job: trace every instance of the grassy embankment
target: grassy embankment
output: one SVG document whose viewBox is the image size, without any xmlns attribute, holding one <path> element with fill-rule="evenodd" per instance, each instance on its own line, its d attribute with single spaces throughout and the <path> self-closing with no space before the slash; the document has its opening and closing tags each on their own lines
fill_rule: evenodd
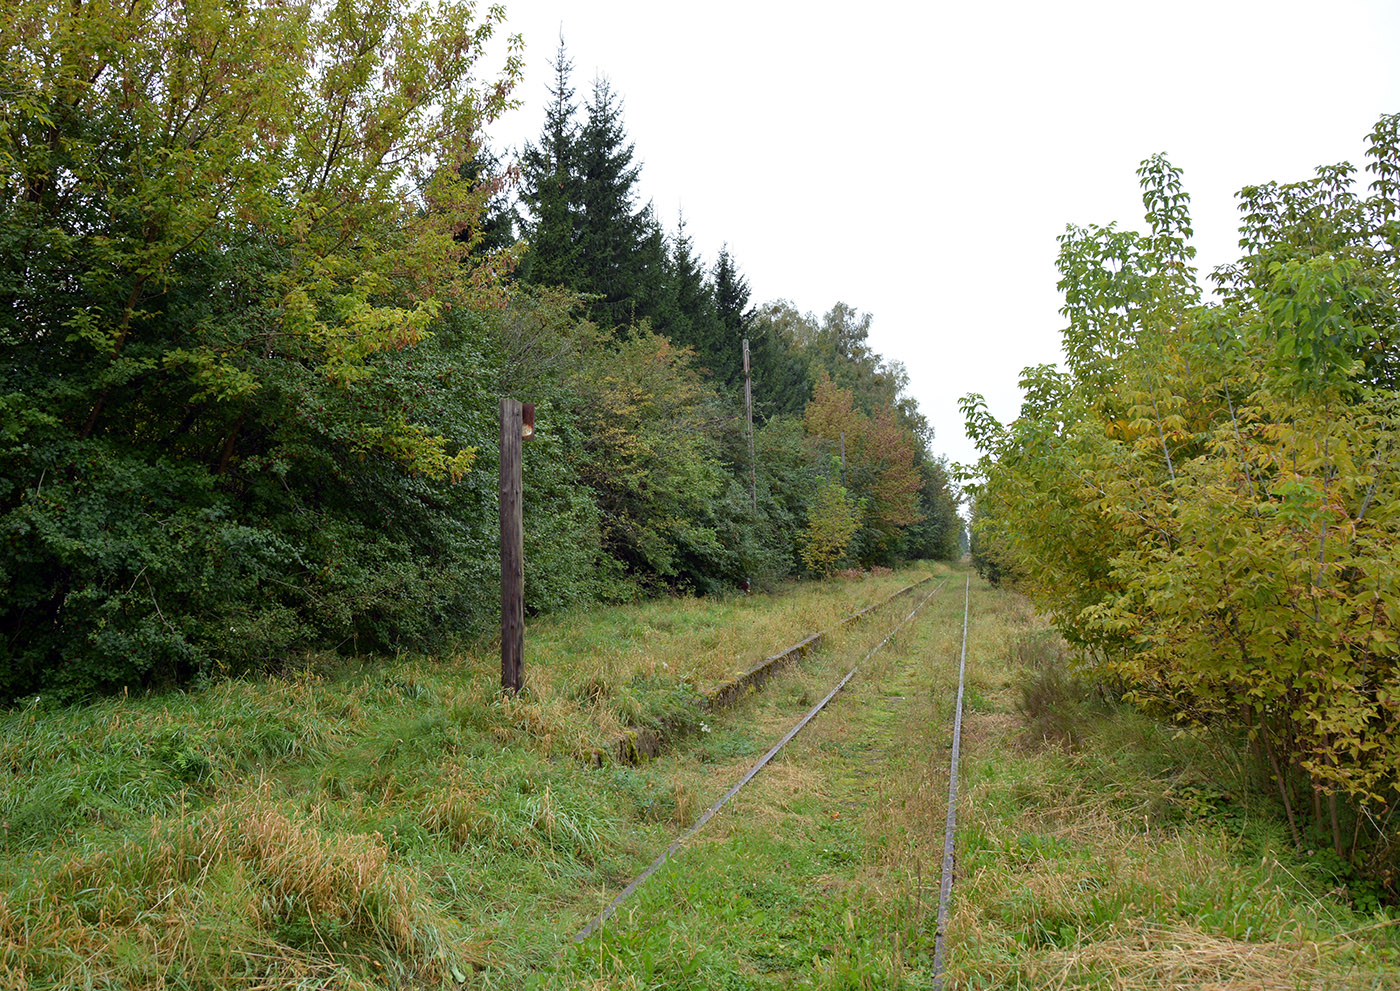
<svg viewBox="0 0 1400 991">
<path fill-rule="evenodd" d="M 957 574 L 828 709 L 598 935 L 575 947 L 569 937 L 918 601 L 902 597 L 736 707 L 712 717 L 652 765 L 593 767 L 589 757 L 628 723 L 676 716 L 703 686 L 907 583 L 906 575 L 726 603 L 664 602 L 537 623 L 531 631 L 532 694 L 516 702 L 494 696 L 494 656 L 415 660 L 261 682 L 217 685 L 187 696 L 105 703 L 79 711 L 13 713 L 5 725 L 7 844 L 0 876 L 0 986 L 149 988 L 416 987 L 549 988 L 923 988 L 929 986 L 962 594 Z M 1400 946 L 1391 915 L 1373 911 L 1314 860 L 1297 856 L 1211 748 L 1075 689 L 1061 676 L 1062 650 L 1018 597 L 973 584 L 959 875 L 948 959 L 952 988 L 1386 988 L 1400 986 Z"/>
<path fill-rule="evenodd" d="M 278 678 L 215 683 L 192 692 L 51 710 L 40 700 L 0 717 L 0 919 L 0 988 L 220 988 L 433 986 L 463 978 L 478 985 L 507 987 L 549 960 L 606 889 L 614 889 L 687 821 L 697 801 L 685 788 L 654 772 L 594 763 L 594 753 L 610 751 L 622 728 L 662 722 L 698 728 L 698 691 L 924 575 L 917 571 L 792 588 L 779 595 L 727 600 L 673 600 L 553 617 L 530 625 L 526 694 L 515 700 L 497 695 L 498 661 L 491 651 L 354 663 L 313 656 Z M 893 605 L 830 644 L 873 636 Z"/>
</svg>

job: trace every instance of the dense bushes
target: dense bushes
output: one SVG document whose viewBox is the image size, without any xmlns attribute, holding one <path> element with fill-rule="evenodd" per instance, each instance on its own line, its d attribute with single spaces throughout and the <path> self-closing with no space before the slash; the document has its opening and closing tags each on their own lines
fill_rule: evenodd
<svg viewBox="0 0 1400 991">
<path fill-rule="evenodd" d="M 187 678 L 195 672 L 265 663 L 294 647 L 318 643 L 420 642 L 459 620 L 476 580 L 449 481 L 471 465 L 475 402 L 440 383 L 432 352 L 415 348 L 447 306 L 490 302 L 493 266 L 465 266 L 455 234 L 483 197 L 448 167 L 471 152 L 467 139 L 505 106 L 517 67 L 507 63 L 498 82 L 477 89 L 469 80 L 481 45 L 497 25 L 459 6 L 408 19 L 389 6 L 344 1 L 316 13 L 269 3 L 236 10 L 220 3 L 55 6 L 33 1 L 12 6 L 3 57 L 7 107 L 0 133 L 0 526 L 4 603 L 0 610 L 0 691 L 9 696 L 37 688 L 70 693 Z M 393 51 L 401 54 L 399 74 L 377 73 Z"/>
<path fill-rule="evenodd" d="M 964 401 L 970 429 L 987 455 L 976 494 L 979 552 L 1012 575 L 1053 613 L 1061 630 L 1140 702 L 1183 721 L 1238 727 L 1270 779 L 1298 843 L 1310 832 L 1341 857 L 1370 867 L 1396 895 L 1399 843 L 1391 814 L 1400 803 L 1400 586 L 1400 480 L 1395 453 L 1400 434 L 1396 373 L 1400 318 L 1400 116 L 1388 116 L 1370 136 L 1370 196 L 1356 195 L 1350 166 L 1324 168 L 1309 182 L 1245 188 L 1241 262 L 1216 273 L 1220 300 L 1203 304 L 1190 264 L 1189 218 L 1178 175 L 1160 156 L 1144 163 L 1141 176 L 1151 232 L 1143 236 L 1110 228 L 1073 229 L 1061 239 L 1068 370 L 1027 369 L 1022 417 L 1006 427 L 990 419 L 978 396 Z"/>
<path fill-rule="evenodd" d="M 823 454 L 788 420 L 759 414 L 756 498 L 750 495 L 742 407 L 723 371 L 751 321 L 746 286 L 726 257 L 708 280 L 681 235 L 669 243 L 632 203 L 618 104 L 602 95 L 589 109 L 608 118 L 582 132 L 593 149 L 578 159 L 578 195 L 560 205 L 563 224 L 609 181 L 616 222 L 644 238 L 656 257 L 634 286 L 608 284 L 610 313 L 655 313 L 658 323 L 599 324 L 598 287 L 570 275 L 568 292 L 538 284 L 549 232 L 530 253 L 513 241 L 505 181 L 482 148 L 482 131 L 506 105 L 520 69 L 513 45 L 494 78 L 477 62 L 502 13 L 449 2 L 428 12 L 356 0 L 308 8 L 265 2 L 58 6 L 19 0 L 0 48 L 6 105 L 0 120 L 0 700 L 40 691 L 66 697 L 266 667 L 301 648 L 380 649 L 423 647 L 490 629 L 495 619 L 497 400 L 508 393 L 537 403 L 539 434 L 525 450 L 527 595 L 531 610 L 661 589 L 714 590 L 791 574 Z M 824 361 L 862 361 L 867 414 L 910 431 L 916 422 L 869 349 Z M 771 327 L 759 335 L 779 365 L 805 346 Z M 955 503 L 946 490 L 903 522 L 934 513 L 947 531 Z M 907 551 L 893 531 L 872 550 L 842 549 L 852 560 Z M 605 262 L 600 249 L 568 244 L 566 254 L 588 270 Z M 667 329 L 714 345 L 705 355 L 673 343 Z M 523 253 L 535 278 L 522 285 L 511 276 Z M 941 477 L 941 466 L 916 444 L 926 477 Z"/>
</svg>

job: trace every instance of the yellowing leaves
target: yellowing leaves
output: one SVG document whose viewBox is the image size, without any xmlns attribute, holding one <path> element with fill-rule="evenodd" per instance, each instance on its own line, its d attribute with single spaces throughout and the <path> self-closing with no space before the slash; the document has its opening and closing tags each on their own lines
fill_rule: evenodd
<svg viewBox="0 0 1400 991">
<path fill-rule="evenodd" d="M 917 496 L 922 486 L 922 478 L 914 463 L 917 440 L 898 420 L 892 410 L 886 409 L 868 415 L 856 409 L 853 392 L 838 386 L 824 373 L 815 384 L 814 395 L 804 414 L 804 425 L 808 436 L 824 442 L 825 453 L 836 455 L 845 451 L 846 483 L 866 504 L 865 520 L 884 541 L 894 540 L 900 529 L 918 520 Z"/>
<path fill-rule="evenodd" d="M 1246 257 L 1224 279 L 1224 302 L 1201 306 L 1197 289 L 1182 280 L 1181 244 L 1158 225 L 1184 225 L 1184 216 L 1165 217 L 1171 190 L 1144 186 L 1153 236 L 1108 229 L 1073 230 L 1062 239 L 1069 387 L 1028 389 L 1027 410 L 1007 428 L 981 421 L 976 403 L 965 403 L 970 427 L 987 453 L 977 497 L 978 540 L 1052 613 L 1064 634 L 1142 699 L 1186 722 L 1233 725 L 1253 736 L 1287 802 L 1296 837 L 1304 814 L 1336 794 L 1349 806 L 1313 824 L 1332 835 L 1338 854 L 1395 843 L 1376 825 L 1400 803 L 1400 747 L 1394 701 L 1400 688 L 1400 586 L 1400 370 L 1395 364 L 1400 296 L 1375 200 L 1359 201 L 1340 170 L 1303 183 L 1246 189 Z M 1400 175 L 1400 118 L 1388 118 L 1373 151 L 1380 172 Z M 1148 184 L 1166 181 L 1157 164 L 1141 173 Z M 1032 387 L 1049 380 L 1027 369 Z"/>
<path fill-rule="evenodd" d="M 386 456 L 406 470 L 433 478 L 458 482 L 470 468 L 477 454 L 476 448 L 466 446 L 455 453 L 449 453 L 449 442 L 443 436 L 431 434 L 423 427 L 396 417 L 386 425 L 368 428 L 358 447 L 361 452 L 374 450 Z"/>
<path fill-rule="evenodd" d="M 197 400 L 210 399 L 221 402 L 228 402 L 252 395 L 260 388 L 259 378 L 206 346 L 189 349 L 178 348 L 166 353 L 163 364 L 167 370 L 182 372 L 198 388 L 193 397 Z"/>
<path fill-rule="evenodd" d="M 826 479 L 822 484 L 809 508 L 806 528 L 799 541 L 799 549 L 804 564 L 810 571 L 828 575 L 838 561 L 845 556 L 848 546 L 861 525 L 862 507 L 841 485 Z"/>
</svg>

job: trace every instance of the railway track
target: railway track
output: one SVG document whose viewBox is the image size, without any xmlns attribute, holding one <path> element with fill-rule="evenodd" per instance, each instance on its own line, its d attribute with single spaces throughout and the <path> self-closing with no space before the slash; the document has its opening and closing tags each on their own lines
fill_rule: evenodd
<svg viewBox="0 0 1400 991">
<path fill-rule="evenodd" d="M 940 881 L 940 895 L 937 916 L 935 950 L 933 960 L 933 991 L 942 991 L 944 984 L 943 973 L 946 950 L 947 920 L 955 867 L 955 846 L 956 818 L 965 680 L 967 635 L 970 598 L 970 575 L 965 581 L 965 602 L 952 742 L 944 845 Z"/>
<path fill-rule="evenodd" d="M 859 622 L 883 606 L 933 580 L 932 575 L 906 586 L 842 619 L 830 629 L 818 632 L 757 662 L 741 673 L 722 682 L 704 693 L 704 706 L 712 712 L 734 704 L 751 692 L 757 689 L 786 667 L 817 649 L 838 630 Z M 659 728 L 628 728 L 614 746 L 615 754 L 625 763 L 634 764 L 658 756 L 670 733 L 670 727 L 663 726 Z"/>
<path fill-rule="evenodd" d="M 1395 936 L 1380 925 L 1358 930 L 1355 917 L 1290 870 L 1286 850 L 1259 861 L 1237 847 L 1237 826 L 1201 815 L 1179 823 L 1152 821 L 1140 812 L 1159 796 L 1164 742 L 1129 711 L 1096 710 L 1109 732 L 1083 746 L 1114 773 L 1087 782 L 1053 742 L 1022 747 L 1026 724 L 1014 711 L 1016 681 L 1057 659 L 1060 648 L 1022 602 L 979 584 L 979 624 L 972 628 L 968 579 L 959 630 L 954 589 L 920 603 L 921 614 L 876 661 L 850 668 L 865 646 L 811 664 L 716 727 L 726 746 L 735 738 L 783 739 L 738 785 L 753 784 L 717 816 L 707 816 L 665 852 L 679 863 L 655 872 L 616 917 L 566 954 L 556 974 L 575 978 L 548 987 L 938 988 L 957 986 L 1102 986 L 1394 987 Z M 709 741 L 658 770 L 657 780 L 717 795 L 759 752 L 752 743 L 742 764 L 719 760 Z M 1339 933 L 1328 946 L 1295 935 L 1301 921 Z M 1166 752 L 1189 768 L 1196 754 L 1184 747 Z M 825 692 L 821 705 L 795 725 L 797 714 Z M 969 779 L 961 779 L 965 732 Z"/>
<path fill-rule="evenodd" d="M 862 667 L 920 612 L 947 582 L 945 578 L 894 624 L 890 631 L 835 683 L 820 701 L 809 710 L 714 803 L 701 814 L 689 828 L 671 843 L 574 936 L 574 943 L 580 943 L 599 932 L 613 915 L 634 896 L 652 876 L 683 851 L 684 847 L 790 743 L 814 719 L 828 707 L 858 674 Z M 954 711 L 953 744 L 950 772 L 949 798 L 941 874 L 935 952 L 935 986 L 940 987 L 948 905 L 953 877 L 953 839 L 956 827 L 957 768 L 960 749 L 970 585 L 970 577 L 965 583 L 965 589 L 957 699 Z"/>
</svg>

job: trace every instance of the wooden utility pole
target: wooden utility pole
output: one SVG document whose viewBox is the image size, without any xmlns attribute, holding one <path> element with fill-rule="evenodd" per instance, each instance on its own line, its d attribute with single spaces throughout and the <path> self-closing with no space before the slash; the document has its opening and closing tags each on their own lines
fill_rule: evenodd
<svg viewBox="0 0 1400 991">
<path fill-rule="evenodd" d="M 742 343 L 743 353 L 743 369 L 745 377 L 744 395 L 745 399 L 748 446 L 750 456 L 751 478 L 751 501 L 753 510 L 756 514 L 756 462 L 754 444 L 750 366 L 749 340 L 745 338 Z"/>
<path fill-rule="evenodd" d="M 522 442 L 524 438 L 524 418 L 521 402 L 504 397 L 500 403 L 500 462 L 499 485 L 501 595 L 501 686 L 509 692 L 518 693 L 523 685 L 523 530 L 522 507 Z"/>
</svg>

